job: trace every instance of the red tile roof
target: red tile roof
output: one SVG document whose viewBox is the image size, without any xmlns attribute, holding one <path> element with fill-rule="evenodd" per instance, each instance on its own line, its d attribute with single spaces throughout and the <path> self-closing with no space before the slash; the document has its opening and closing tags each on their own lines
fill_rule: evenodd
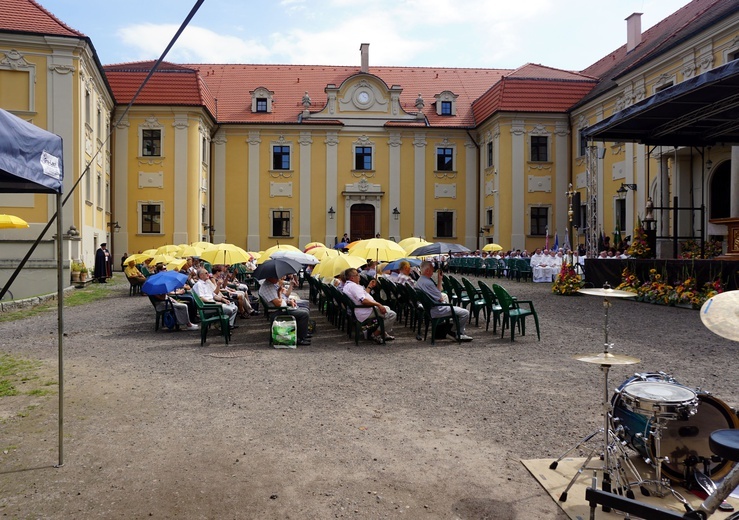
<svg viewBox="0 0 739 520">
<path fill-rule="evenodd" d="M 561 70 L 533 64 L 527 64 L 505 76 L 472 104 L 476 123 L 480 124 L 496 112 L 519 112 L 564 113 L 596 85 L 597 80 L 580 73 Z"/>
<path fill-rule="evenodd" d="M 32 0 L 0 0 L 0 31 L 74 37 L 81 38 L 87 38 L 84 34 L 68 26 L 36 2 Z"/>
<path fill-rule="evenodd" d="M 216 103 L 207 86 L 197 71 L 191 68 L 166 62 L 162 62 L 139 95 L 134 104 L 139 105 L 204 106 L 215 119 Z M 155 62 L 148 61 L 125 64 L 113 65 L 104 67 L 106 76 L 119 104 L 127 104 L 131 101 L 145 79 Z"/>
<path fill-rule="evenodd" d="M 198 95 L 189 74 L 179 74 L 182 70 L 198 72 L 205 89 L 200 89 L 201 98 L 207 100 L 210 95 L 214 101 L 212 112 L 220 123 L 296 123 L 303 109 L 301 101 L 306 91 L 312 99 L 311 112 L 320 111 L 326 104 L 325 90 L 328 84 L 340 85 L 348 78 L 361 72 L 357 67 L 340 66 L 205 64 L 190 64 L 178 66 L 168 65 L 152 77 L 153 85 L 146 87 L 136 104 L 175 104 L 188 105 L 196 103 Z M 471 108 L 472 102 L 509 70 L 491 69 L 463 69 L 404 67 L 370 67 L 370 73 L 384 81 L 388 86 L 399 85 L 404 89 L 399 99 L 403 110 L 416 113 L 415 100 L 420 92 L 425 102 L 424 113 L 432 126 L 471 128 L 475 124 Z M 118 102 L 128 103 L 151 66 L 151 62 L 105 66 L 105 70 Z M 252 113 L 250 91 L 263 87 L 274 92 L 272 113 Z M 437 116 L 434 96 L 447 89 L 457 95 L 457 116 Z M 316 120 L 307 120 L 307 124 L 317 124 Z M 214 107 L 217 98 L 217 115 Z M 395 127 L 405 124 L 396 122 Z"/>
<path fill-rule="evenodd" d="M 735 0 L 694 0 L 642 33 L 641 41 L 632 51 L 627 53 L 625 44 L 582 71 L 583 74 L 600 77 L 600 84 L 577 104 L 580 105 L 608 90 L 617 87 L 616 78 L 665 52 L 679 44 L 686 39 L 721 21 L 739 10 L 739 2 Z"/>
</svg>

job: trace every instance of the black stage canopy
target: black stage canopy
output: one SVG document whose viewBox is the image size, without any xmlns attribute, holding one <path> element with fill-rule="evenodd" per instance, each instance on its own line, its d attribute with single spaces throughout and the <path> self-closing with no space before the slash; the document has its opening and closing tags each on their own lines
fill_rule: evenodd
<svg viewBox="0 0 739 520">
<path fill-rule="evenodd" d="M 708 146 L 720 144 L 739 144 L 739 60 L 735 60 L 662 91 L 621 111 L 585 130 L 585 136 L 597 141 L 620 142 L 636 142 L 649 145 L 680 146 Z"/>
</svg>

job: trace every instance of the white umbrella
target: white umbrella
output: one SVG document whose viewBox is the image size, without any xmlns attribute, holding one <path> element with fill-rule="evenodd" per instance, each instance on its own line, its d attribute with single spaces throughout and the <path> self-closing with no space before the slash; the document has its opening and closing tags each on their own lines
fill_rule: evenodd
<svg viewBox="0 0 739 520">
<path fill-rule="evenodd" d="M 273 259 L 282 258 L 286 258 L 297 262 L 303 265 L 315 265 L 319 263 L 319 261 L 315 256 L 301 252 L 280 250 L 272 253 L 270 257 Z"/>
</svg>

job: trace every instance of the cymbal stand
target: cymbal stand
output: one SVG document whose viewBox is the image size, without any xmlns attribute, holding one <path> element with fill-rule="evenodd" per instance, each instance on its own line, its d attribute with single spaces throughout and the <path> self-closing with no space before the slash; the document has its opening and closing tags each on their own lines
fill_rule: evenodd
<svg viewBox="0 0 739 520">
<path fill-rule="evenodd" d="M 593 488 L 596 484 L 598 470 L 602 475 L 602 487 L 604 491 L 611 491 L 612 482 L 615 481 L 617 485 L 616 489 L 626 493 L 629 498 L 633 498 L 634 494 L 630 489 L 632 485 L 640 485 L 645 482 L 629 459 L 624 447 L 613 426 L 611 401 L 609 397 L 608 374 L 611 364 L 601 363 L 600 367 L 603 373 L 603 390 L 602 407 L 603 426 L 581 440 L 578 444 L 571 448 L 550 465 L 550 469 L 555 469 L 560 461 L 570 453 L 601 433 L 603 437 L 601 448 L 602 452 L 602 464 L 590 465 L 591 460 L 599 448 L 595 446 L 558 499 L 562 502 L 566 501 L 568 492 L 582 473 L 586 470 L 593 470 Z M 611 305 L 607 297 L 604 297 L 603 303 L 604 311 L 604 359 L 613 346 L 608 337 L 608 311 Z M 627 469 L 635 479 L 634 483 L 630 483 L 626 474 Z M 604 512 L 611 509 L 604 506 Z"/>
</svg>

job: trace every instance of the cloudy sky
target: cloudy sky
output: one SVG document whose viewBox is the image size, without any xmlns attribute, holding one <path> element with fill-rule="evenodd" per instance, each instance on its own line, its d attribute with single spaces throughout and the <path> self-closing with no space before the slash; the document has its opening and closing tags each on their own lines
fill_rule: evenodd
<svg viewBox="0 0 739 520">
<path fill-rule="evenodd" d="M 626 17 L 635 12 L 642 12 L 642 31 L 687 4 L 687 0 L 312 0 L 206 0 L 166 59 L 180 63 L 254 63 L 360 65 L 359 44 L 370 43 L 370 65 L 502 68 L 515 68 L 530 62 L 571 70 L 581 70 L 623 44 L 626 39 Z M 103 64 L 158 58 L 194 4 L 196 0 L 36 0 L 65 23 L 90 37 Z"/>
</svg>

